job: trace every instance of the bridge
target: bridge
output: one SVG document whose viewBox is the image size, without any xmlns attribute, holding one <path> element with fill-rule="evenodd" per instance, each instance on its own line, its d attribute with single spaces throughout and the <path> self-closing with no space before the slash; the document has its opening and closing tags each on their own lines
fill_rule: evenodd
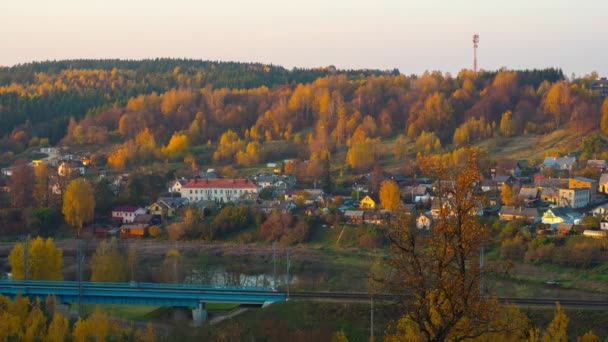
<svg viewBox="0 0 608 342">
<path fill-rule="evenodd" d="M 242 286 L 219 286 L 180 284 L 128 283 L 83 282 L 63 281 L 28 281 L 0 280 L 0 294 L 13 298 L 18 294 L 25 296 L 45 298 L 50 295 L 54 295 L 59 303 L 65 304 L 80 303 L 113 304 L 130 304 L 163 306 L 186 307 L 193 307 L 193 317 L 195 321 L 204 321 L 206 317 L 205 303 L 215 302 L 224 303 L 234 303 L 245 305 L 263 306 L 275 302 L 285 300 L 287 296 L 283 293 L 271 291 L 264 287 Z"/>
</svg>

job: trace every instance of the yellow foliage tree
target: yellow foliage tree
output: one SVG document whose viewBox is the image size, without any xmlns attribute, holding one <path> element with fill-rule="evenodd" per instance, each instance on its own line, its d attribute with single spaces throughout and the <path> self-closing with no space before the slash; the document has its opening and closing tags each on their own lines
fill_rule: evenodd
<svg viewBox="0 0 608 342">
<path fill-rule="evenodd" d="M 400 201 L 400 194 L 399 187 L 395 181 L 391 180 L 386 180 L 381 183 L 379 194 L 380 201 L 383 208 L 387 210 L 394 210 L 398 208 Z"/>
<path fill-rule="evenodd" d="M 55 313 L 50 324 L 48 328 L 48 332 L 46 336 L 46 340 L 50 342 L 62 342 L 65 340 L 65 336 L 69 334 L 69 327 L 68 320 L 59 314 Z"/>
<path fill-rule="evenodd" d="M 188 137 L 184 134 L 175 132 L 172 136 L 167 146 L 163 147 L 162 150 L 163 154 L 168 158 L 175 160 L 182 159 L 185 155 L 189 147 Z"/>
<path fill-rule="evenodd" d="M 556 308 L 553 320 L 551 322 L 543 334 L 542 338 L 543 342 L 564 342 L 568 341 L 567 333 L 567 329 L 569 321 L 568 317 L 562 309 L 560 304 L 556 302 Z"/>
<path fill-rule="evenodd" d="M 84 224 L 91 221 L 94 216 L 95 201 L 94 192 L 90 184 L 84 178 L 78 178 L 71 181 L 67 187 L 63 199 L 62 212 L 67 223 L 77 228 L 77 233 L 79 237 Z"/>
<path fill-rule="evenodd" d="M 56 247 L 52 238 L 45 239 L 38 237 L 28 243 L 28 279 L 33 280 L 63 280 L 62 268 L 63 264 L 63 254 L 62 250 Z M 13 279 L 20 280 L 25 279 L 24 256 L 24 245 L 18 242 L 9 255 L 9 262 Z"/>
<path fill-rule="evenodd" d="M 109 241 L 101 241 L 92 257 L 91 264 L 91 268 L 92 272 L 91 277 L 91 281 L 106 282 L 118 282 L 125 281 L 127 277 L 125 265 L 125 261 L 118 248 L 117 240 L 114 238 Z"/>
<path fill-rule="evenodd" d="M 94 340 L 99 342 L 104 341 L 110 336 L 110 319 L 97 308 L 95 312 L 87 319 L 84 320 L 80 319 L 75 323 L 72 334 L 73 340 L 77 342 L 87 342 L 91 340 Z"/>
</svg>

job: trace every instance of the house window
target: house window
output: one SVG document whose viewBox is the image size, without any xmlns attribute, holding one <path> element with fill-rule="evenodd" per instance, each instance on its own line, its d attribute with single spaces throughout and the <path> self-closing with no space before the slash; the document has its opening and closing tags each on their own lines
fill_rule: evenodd
<svg viewBox="0 0 608 342">
<path fill-rule="evenodd" d="M 220 194 L 223 194 L 223 189 L 220 189 Z"/>
<path fill-rule="evenodd" d="M 214 194 L 217 194 L 217 189 L 214 189 Z"/>
<path fill-rule="evenodd" d="M 189 193 L 192 194 L 193 193 L 192 190 L 189 190 Z"/>
</svg>

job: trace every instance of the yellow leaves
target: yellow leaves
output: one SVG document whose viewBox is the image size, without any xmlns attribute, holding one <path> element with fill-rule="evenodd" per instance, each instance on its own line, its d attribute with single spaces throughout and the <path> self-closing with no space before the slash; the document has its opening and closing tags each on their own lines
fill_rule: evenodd
<svg viewBox="0 0 608 342">
<path fill-rule="evenodd" d="M 229 160 L 233 158 L 237 152 L 243 149 L 244 143 L 233 130 L 228 130 L 221 135 L 218 145 L 217 150 L 213 153 L 213 158 L 215 161 L 224 160 Z M 250 136 L 252 133 L 250 130 Z"/>
<path fill-rule="evenodd" d="M 102 342 L 106 340 L 110 333 L 110 322 L 107 316 L 97 309 L 89 318 L 84 320 L 80 319 L 76 322 L 72 332 L 73 340 L 77 342 L 87 342 L 91 340 L 98 342 Z"/>
<path fill-rule="evenodd" d="M 65 336 L 69 334 L 69 327 L 68 320 L 55 312 L 48 328 L 48 332 L 45 340 L 49 342 L 62 342 L 65 340 Z"/>
<path fill-rule="evenodd" d="M 172 136 L 167 146 L 162 148 L 162 153 L 167 157 L 171 159 L 179 159 L 183 158 L 187 151 L 189 147 L 188 137 L 184 134 L 179 133 L 175 132 Z"/>
<path fill-rule="evenodd" d="M 101 241 L 92 257 L 91 264 L 92 273 L 91 276 L 91 281 L 110 282 L 119 282 L 124 281 L 127 279 L 124 259 L 119 250 L 116 239 L 114 238 L 109 241 Z"/>
<path fill-rule="evenodd" d="M 40 237 L 35 238 L 28 243 L 28 278 L 31 280 L 63 280 L 62 268 L 63 264 L 62 255 L 62 250 L 56 247 L 51 237 L 45 240 Z M 24 258 L 24 245 L 18 242 L 9 255 L 9 263 L 11 266 L 11 271 L 14 279 L 19 280 L 25 279 Z"/>
<path fill-rule="evenodd" d="M 417 150 L 427 153 L 439 151 L 441 148 L 441 142 L 437 136 L 434 132 L 430 132 L 422 131 L 419 137 L 415 141 L 415 146 Z"/>
<path fill-rule="evenodd" d="M 394 210 L 398 208 L 400 201 L 400 196 L 399 187 L 395 181 L 391 180 L 386 180 L 381 183 L 379 195 L 381 204 L 384 209 L 389 210 Z"/>
<path fill-rule="evenodd" d="M 62 212 L 67 223 L 77 228 L 79 236 L 84 223 L 89 222 L 93 219 L 95 204 L 94 192 L 90 184 L 84 178 L 78 178 L 70 182 L 67 187 L 63 197 L 63 203 Z"/>
<path fill-rule="evenodd" d="M 553 320 L 551 322 L 542 336 L 542 342 L 564 342 L 568 341 L 567 330 L 569 319 L 565 313 L 562 309 L 560 304 L 556 302 L 556 308 Z"/>
</svg>

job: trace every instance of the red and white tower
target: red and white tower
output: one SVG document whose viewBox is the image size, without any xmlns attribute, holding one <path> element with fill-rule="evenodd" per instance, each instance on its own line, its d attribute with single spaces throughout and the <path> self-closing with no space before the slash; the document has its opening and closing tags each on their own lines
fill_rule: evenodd
<svg viewBox="0 0 608 342">
<path fill-rule="evenodd" d="M 476 74 L 478 70 L 477 61 L 477 51 L 479 40 L 479 34 L 474 33 L 473 38 L 474 56 L 473 69 Z"/>
</svg>

